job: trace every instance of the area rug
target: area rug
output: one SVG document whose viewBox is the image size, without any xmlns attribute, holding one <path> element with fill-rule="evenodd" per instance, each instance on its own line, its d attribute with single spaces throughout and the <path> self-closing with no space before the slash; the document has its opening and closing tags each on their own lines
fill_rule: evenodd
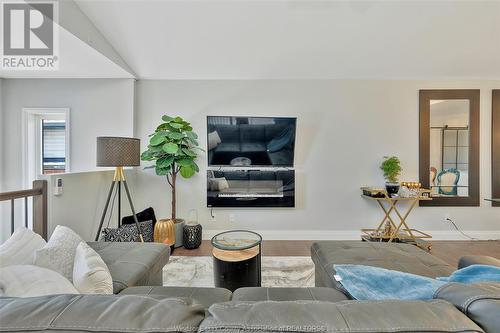
<svg viewBox="0 0 500 333">
<path fill-rule="evenodd" d="M 314 266 L 310 257 L 290 257 L 264 256 L 262 259 L 262 287 L 314 287 Z M 213 259 L 209 256 L 201 256 L 197 257 L 189 256 L 172 256 L 163 270 L 163 280 L 164 286 L 214 287 L 213 270 Z"/>
</svg>

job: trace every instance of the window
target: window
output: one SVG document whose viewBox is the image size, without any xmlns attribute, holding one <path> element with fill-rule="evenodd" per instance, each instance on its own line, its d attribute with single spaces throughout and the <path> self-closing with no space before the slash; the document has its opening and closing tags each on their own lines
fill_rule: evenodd
<svg viewBox="0 0 500 333">
<path fill-rule="evenodd" d="M 42 131 L 41 140 L 41 173 L 45 175 L 50 174 L 62 173 L 66 172 L 66 147 L 65 143 L 66 137 L 66 121 L 64 120 L 41 119 L 41 133 Z"/>
<path fill-rule="evenodd" d="M 69 109 L 51 108 L 42 109 L 23 109 L 23 157 L 24 179 L 24 185 L 27 186 L 40 175 L 44 175 L 64 173 L 70 171 L 69 150 Z"/>
</svg>

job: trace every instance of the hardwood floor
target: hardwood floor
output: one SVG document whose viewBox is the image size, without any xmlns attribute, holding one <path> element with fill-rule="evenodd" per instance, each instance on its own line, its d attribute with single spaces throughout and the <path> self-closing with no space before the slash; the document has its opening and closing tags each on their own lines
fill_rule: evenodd
<svg viewBox="0 0 500 333">
<path fill-rule="evenodd" d="M 453 266 L 456 266 L 459 258 L 465 255 L 486 255 L 498 258 L 500 259 L 500 241 L 432 241 L 433 247 L 431 253 Z M 263 256 L 310 256 L 310 246 L 315 241 L 301 240 L 297 241 L 293 240 L 287 241 L 269 240 L 263 242 Z M 204 240 L 199 249 L 189 250 L 182 248 L 175 249 L 173 256 L 211 256 L 212 247 L 209 240 Z"/>
</svg>

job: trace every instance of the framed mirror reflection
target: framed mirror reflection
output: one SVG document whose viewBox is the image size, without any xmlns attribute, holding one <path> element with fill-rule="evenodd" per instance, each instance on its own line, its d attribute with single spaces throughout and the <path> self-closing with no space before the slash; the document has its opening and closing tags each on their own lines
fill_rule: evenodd
<svg viewBox="0 0 500 333">
<path fill-rule="evenodd" d="M 419 177 L 423 187 L 431 189 L 432 201 L 421 202 L 420 206 L 479 206 L 479 100 L 480 94 L 479 90 L 420 90 L 420 108 L 419 173 Z"/>
</svg>

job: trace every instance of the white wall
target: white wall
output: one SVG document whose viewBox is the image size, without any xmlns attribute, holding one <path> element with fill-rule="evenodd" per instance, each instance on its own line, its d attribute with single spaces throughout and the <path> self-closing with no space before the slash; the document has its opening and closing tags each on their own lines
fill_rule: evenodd
<svg viewBox="0 0 500 333">
<path fill-rule="evenodd" d="M 112 180 L 113 174 L 112 170 L 100 171 L 74 173 L 70 173 L 62 175 L 50 175 L 42 178 L 47 180 L 49 185 L 48 198 L 48 235 L 51 235 L 55 227 L 60 224 L 70 227 L 84 239 L 93 241 L 98 228 L 102 213 Z M 117 198 L 116 196 L 114 209 L 109 208 L 103 227 L 117 227 Z M 135 188 L 134 173 L 131 169 L 124 171 L 128 181 L 132 199 L 134 199 Z M 131 211 L 127 202 L 124 189 L 122 188 L 122 216 L 131 215 Z M 63 182 L 63 191 L 61 195 L 54 196 L 54 185 L 57 178 L 62 178 Z M 110 218 L 108 214 L 113 213 Z"/>
<path fill-rule="evenodd" d="M 2 117 L 0 124 L 3 146 L 2 157 L 4 162 L 2 166 L 0 182 L 2 191 L 22 189 L 22 148 L 21 144 L 22 134 L 22 108 L 65 107 L 69 108 L 71 121 L 70 137 L 71 172 L 97 170 L 95 163 L 96 136 L 104 135 L 133 136 L 134 111 L 133 107 L 134 83 L 133 79 L 89 79 L 83 80 L 61 79 L 5 79 L 2 83 Z M 8 237 L 10 212 L 8 205 L 2 204 L 3 212 L 0 218 L 2 226 L 8 225 L 7 230 L 1 229 L 0 242 Z M 80 210 L 79 201 L 92 199 L 81 196 L 77 196 L 69 210 L 81 215 L 88 213 L 88 219 L 93 218 L 95 212 L 87 212 Z M 19 201 L 16 205 L 16 215 L 19 219 L 17 224 L 22 225 L 22 208 Z M 64 223 L 64 219 L 55 223 Z"/>
<path fill-rule="evenodd" d="M 2 134 L 5 141 L 5 158 L 6 162 L 3 181 L 6 189 L 19 189 L 22 185 L 22 163 L 21 148 L 22 108 L 50 107 L 69 107 L 71 120 L 70 139 L 71 171 L 75 172 L 95 170 L 95 161 L 96 137 L 102 135 L 133 136 L 133 98 L 134 84 L 132 79 L 98 79 L 78 80 L 56 79 L 50 80 L 38 79 L 8 79 L 3 81 L 4 115 L 2 126 Z"/>
<path fill-rule="evenodd" d="M 186 218 L 190 209 L 196 208 L 207 238 L 219 229 L 246 228 L 263 232 L 266 239 L 312 239 L 359 238 L 359 228 L 375 226 L 383 216 L 377 206 L 360 198 L 359 187 L 363 185 L 382 185 L 384 180 L 378 167 L 384 155 L 393 154 L 400 156 L 404 170 L 401 180 L 418 180 L 418 90 L 436 88 L 481 88 L 481 198 L 490 197 L 491 152 L 491 89 L 500 89 L 500 81 L 395 81 L 329 80 L 301 81 L 293 80 L 237 81 L 137 81 L 135 99 L 132 80 L 3 80 L 3 134 L 5 146 L 7 190 L 19 188 L 22 178 L 20 172 L 20 112 L 23 107 L 70 107 L 72 114 L 72 151 L 73 171 L 95 170 L 95 135 L 131 135 L 133 127 L 135 136 L 141 138 L 143 150 L 147 144 L 147 135 L 153 131 L 163 114 L 181 115 L 191 122 L 200 136 L 200 142 L 206 149 L 206 115 L 269 115 L 298 117 L 296 153 L 297 193 L 295 209 L 215 209 L 216 221 L 210 221 L 209 211 L 206 207 L 206 157 L 200 159 L 201 172 L 192 179 L 179 181 L 178 215 Z M 69 224 L 87 239 L 93 239 L 109 182 L 106 171 L 66 175 L 63 197 L 50 197 L 51 229 L 57 224 Z M 481 207 L 418 207 L 408 221 L 416 228 L 431 231 L 436 238 L 461 238 L 443 220 L 447 213 L 461 228 L 480 238 L 500 238 L 500 209 L 490 207 L 489 203 L 481 201 Z M 155 207 L 158 219 L 170 215 L 170 191 L 165 179 L 159 178 L 150 170 L 137 169 L 127 173 L 137 211 L 149 206 Z M 234 222 L 230 222 L 230 215 L 234 215 Z"/>
<path fill-rule="evenodd" d="M 233 228 L 247 228 L 264 231 L 269 238 L 324 238 L 357 237 L 360 228 L 374 226 L 382 219 L 380 208 L 360 198 L 359 187 L 365 185 L 380 185 L 384 183 L 379 165 L 384 155 L 399 155 L 404 169 L 401 180 L 418 180 L 418 89 L 449 89 L 460 88 L 481 89 L 481 198 L 490 198 L 491 152 L 491 89 L 500 88 L 500 81 L 389 81 L 337 80 L 296 81 L 289 80 L 245 81 L 141 81 L 137 82 L 136 136 L 142 139 L 143 150 L 147 144 L 147 137 L 158 124 L 163 114 L 179 115 L 191 122 L 199 135 L 201 144 L 206 148 L 206 115 L 243 115 L 298 116 L 298 127 L 296 149 L 296 209 L 216 209 L 216 222 L 210 221 L 209 211 L 206 207 L 206 157 L 200 159 L 201 172 L 192 179 L 179 181 L 178 216 L 186 217 L 190 209 L 196 208 L 206 231 Z M 431 230 L 437 238 L 456 237 L 450 226 L 443 221 L 447 213 L 464 230 L 472 231 L 474 236 L 486 238 L 500 237 L 500 209 L 491 208 L 489 203 L 481 201 L 481 207 L 418 207 L 408 221 L 411 225 L 422 230 Z M 154 171 L 139 169 L 137 182 L 140 184 L 137 207 L 153 206 L 159 218 L 169 216 L 170 196 L 166 181 L 154 175 Z M 230 215 L 234 215 L 234 222 L 230 223 Z"/>
</svg>

